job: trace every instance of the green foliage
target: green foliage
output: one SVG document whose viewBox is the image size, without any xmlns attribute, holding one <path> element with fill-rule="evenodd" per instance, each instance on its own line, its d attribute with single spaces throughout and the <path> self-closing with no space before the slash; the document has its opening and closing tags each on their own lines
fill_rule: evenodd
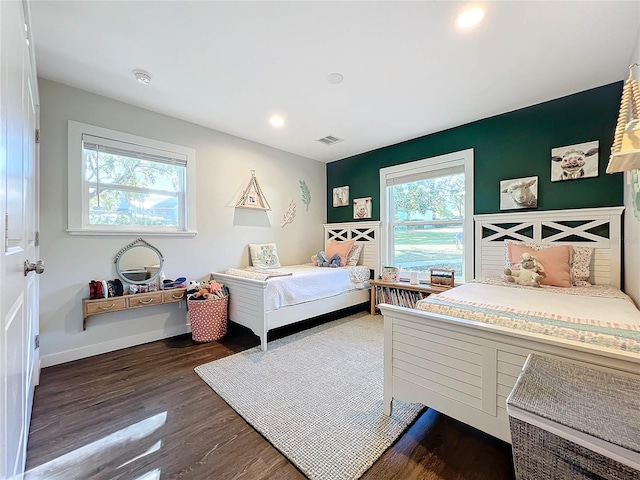
<svg viewBox="0 0 640 480">
<path fill-rule="evenodd" d="M 152 215 L 144 211 L 144 205 L 155 199 L 160 202 L 162 198 L 169 198 L 173 193 L 182 191 L 181 187 L 183 167 L 141 159 L 88 150 L 83 150 L 83 159 L 85 163 L 85 180 L 88 184 L 90 224 L 119 225 L 176 226 L 175 220 Z"/>
<path fill-rule="evenodd" d="M 157 217 L 137 214 L 111 213 L 91 213 L 89 216 L 89 224 L 94 225 L 126 225 L 149 226 L 174 226 L 175 223 L 161 217 Z"/>
<path fill-rule="evenodd" d="M 311 193 L 304 180 L 300 180 L 299 182 L 301 190 L 302 201 L 305 205 L 306 207 L 306 211 L 308 211 L 309 205 L 311 201 Z"/>
<path fill-rule="evenodd" d="M 456 234 L 462 231 L 462 225 L 452 226 L 431 226 L 431 228 L 412 228 L 408 226 L 394 229 L 394 265 L 402 265 L 406 269 L 426 272 L 431 268 L 439 268 L 454 269 L 457 275 L 462 275 L 463 250 L 456 247 Z"/>
<path fill-rule="evenodd" d="M 461 227 L 456 228 L 443 228 L 421 229 L 414 229 L 396 230 L 395 232 L 394 241 L 396 245 L 455 245 L 455 237 L 457 232 L 461 231 Z"/>
<path fill-rule="evenodd" d="M 421 214 L 426 214 L 428 210 L 432 210 L 430 201 L 433 196 L 433 185 L 426 182 L 419 182 L 415 183 L 404 184 L 394 187 L 395 208 L 397 213 L 405 213 L 405 220 L 412 220 L 411 216 L 416 213 Z"/>
<path fill-rule="evenodd" d="M 414 220 L 413 215 L 425 215 L 429 212 L 433 213 L 433 219 L 458 219 L 463 217 L 464 211 L 464 174 L 457 174 L 398 185 L 393 188 L 396 215 L 397 219 Z"/>
<path fill-rule="evenodd" d="M 179 184 L 180 180 L 180 168 L 173 165 L 154 162 L 147 160 L 127 157 L 88 150 L 82 150 L 86 167 L 85 180 L 90 183 L 94 184 L 98 182 L 102 185 L 117 185 L 147 188 L 156 188 L 167 191 L 176 191 L 180 190 Z M 158 187 L 158 182 L 162 182 L 162 188 Z"/>
</svg>

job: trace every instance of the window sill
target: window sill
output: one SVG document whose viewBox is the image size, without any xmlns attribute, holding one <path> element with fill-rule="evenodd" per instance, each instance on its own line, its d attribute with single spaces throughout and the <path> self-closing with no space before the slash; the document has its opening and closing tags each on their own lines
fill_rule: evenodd
<svg viewBox="0 0 640 480">
<path fill-rule="evenodd" d="M 197 231 L 176 232 L 160 231 L 136 230 L 124 231 L 114 231 L 82 229 L 67 229 L 67 234 L 75 236 L 117 236 L 128 237 L 135 236 L 156 237 L 179 238 L 193 238 L 197 235 Z"/>
</svg>

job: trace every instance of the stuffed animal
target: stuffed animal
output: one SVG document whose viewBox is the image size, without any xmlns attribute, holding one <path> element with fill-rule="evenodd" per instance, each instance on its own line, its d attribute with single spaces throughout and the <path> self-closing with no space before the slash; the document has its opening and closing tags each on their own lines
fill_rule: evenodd
<svg viewBox="0 0 640 480">
<path fill-rule="evenodd" d="M 203 300 L 210 299 L 221 298 L 223 295 L 223 285 L 213 280 L 202 283 L 199 290 L 190 297 L 190 299 L 199 299 Z"/>
<path fill-rule="evenodd" d="M 195 293 L 192 297 L 192 299 L 208 299 L 211 292 L 210 286 L 211 282 L 207 281 L 201 284 L 200 289 L 199 291 Z"/>
<path fill-rule="evenodd" d="M 224 285 L 220 284 L 214 280 L 212 280 L 209 282 L 209 291 L 211 294 L 215 294 L 221 292 L 222 292 L 223 286 Z"/>
<path fill-rule="evenodd" d="M 521 255 L 520 270 L 512 270 L 506 267 L 504 271 L 507 281 L 526 286 L 540 287 L 540 283 L 543 277 L 540 273 L 544 273 L 544 269 L 536 257 L 527 252 L 526 252 Z"/>
<path fill-rule="evenodd" d="M 336 253 L 329 259 L 323 250 L 316 255 L 317 266 L 324 267 L 339 267 L 341 264 L 341 259 L 340 255 Z"/>
<path fill-rule="evenodd" d="M 187 299 L 191 300 L 197 292 L 198 293 L 201 289 L 201 283 L 197 281 L 189 281 L 187 285 Z"/>
</svg>

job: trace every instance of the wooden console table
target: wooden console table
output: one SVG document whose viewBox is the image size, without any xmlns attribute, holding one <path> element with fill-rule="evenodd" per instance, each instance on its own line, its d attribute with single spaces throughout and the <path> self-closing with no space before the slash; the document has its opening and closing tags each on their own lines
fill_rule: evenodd
<svg viewBox="0 0 640 480">
<path fill-rule="evenodd" d="M 130 294 L 122 296 L 112 297 L 97 299 L 83 299 L 83 330 L 86 330 L 86 326 L 88 317 L 94 315 L 119 311 L 156 305 L 172 303 L 186 300 L 186 288 L 178 288 L 174 289 L 164 290 L 146 293 Z"/>
<path fill-rule="evenodd" d="M 414 285 L 407 282 L 386 282 L 379 280 L 370 280 L 369 282 L 372 287 L 371 292 L 371 316 L 376 314 L 377 299 L 378 287 L 387 288 L 391 297 L 387 303 L 390 303 L 395 305 L 404 306 L 402 300 L 405 298 L 403 292 L 416 292 L 423 293 L 427 296 L 433 293 L 441 293 L 453 287 L 441 286 L 433 286 L 429 284 L 420 284 Z"/>
</svg>

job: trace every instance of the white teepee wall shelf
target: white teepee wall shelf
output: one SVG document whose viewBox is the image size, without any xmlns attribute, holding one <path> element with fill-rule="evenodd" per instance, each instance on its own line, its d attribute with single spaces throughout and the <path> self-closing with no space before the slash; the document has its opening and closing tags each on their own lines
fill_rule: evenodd
<svg viewBox="0 0 640 480">
<path fill-rule="evenodd" d="M 629 66 L 629 76 L 623 88 L 622 98 L 611 155 L 607 169 L 607 173 L 612 173 L 640 169 L 640 89 L 637 81 L 633 77 L 633 67 L 640 67 L 640 64 L 636 63 Z M 631 104 L 631 120 L 629 121 L 629 107 Z"/>
<path fill-rule="evenodd" d="M 251 180 L 243 192 L 241 198 L 236 204 L 236 208 L 245 208 L 263 210 L 271 210 L 271 208 L 263 193 L 255 176 L 255 170 L 251 170 Z"/>
</svg>

